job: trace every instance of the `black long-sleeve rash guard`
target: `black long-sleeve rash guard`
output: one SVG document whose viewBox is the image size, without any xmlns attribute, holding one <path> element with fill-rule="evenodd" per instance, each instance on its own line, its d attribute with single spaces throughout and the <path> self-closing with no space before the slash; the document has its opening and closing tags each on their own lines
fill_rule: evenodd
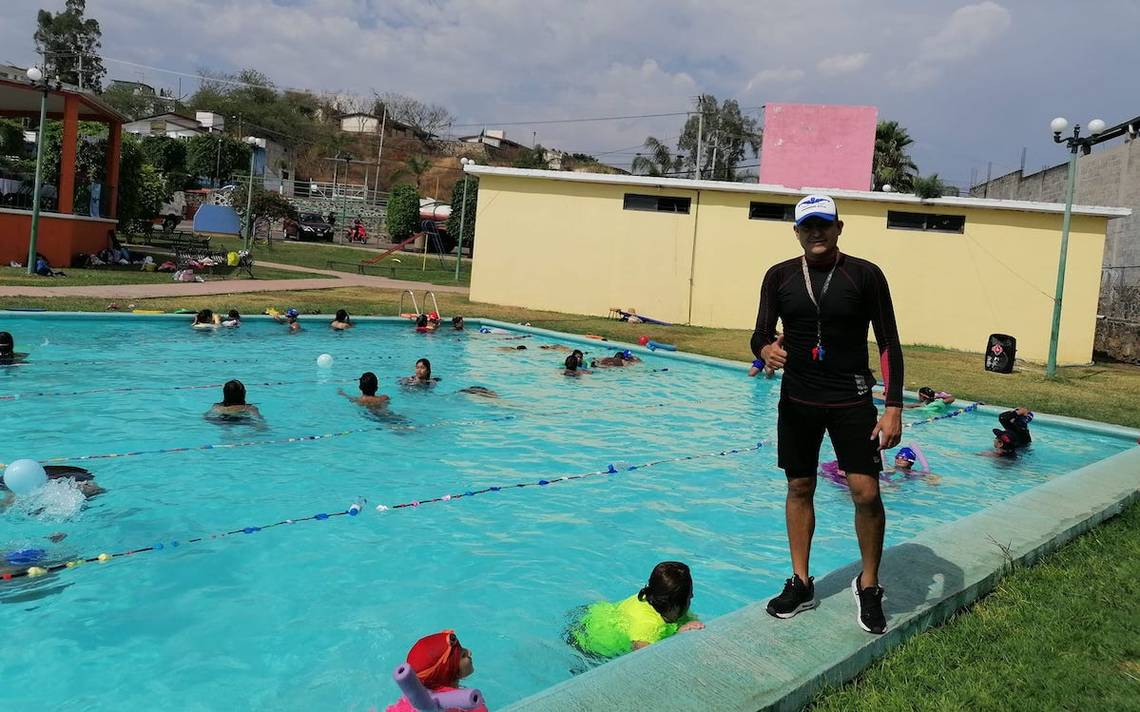
<svg viewBox="0 0 1140 712">
<path fill-rule="evenodd" d="M 812 351 L 817 342 L 817 310 L 806 290 L 800 257 L 777 264 L 768 271 L 763 281 L 755 330 L 751 340 L 752 351 L 759 359 L 761 348 L 776 341 L 777 318 L 783 322 L 783 347 L 787 352 L 782 387 L 783 396 L 804 403 L 834 407 L 863 403 L 869 398 L 876 379 L 868 367 L 867 337 L 869 323 L 873 327 L 879 350 L 887 406 L 902 406 L 903 358 L 887 281 L 879 268 L 869 261 L 841 254 L 827 293 L 820 299 L 821 290 L 831 268 L 808 267 L 814 293 L 820 302 L 820 319 L 825 357 L 814 361 Z"/>
</svg>

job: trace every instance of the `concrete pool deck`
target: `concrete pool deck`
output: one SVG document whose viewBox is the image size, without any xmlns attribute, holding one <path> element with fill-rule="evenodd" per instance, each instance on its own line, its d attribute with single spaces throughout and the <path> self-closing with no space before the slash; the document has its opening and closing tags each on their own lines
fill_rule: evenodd
<svg viewBox="0 0 1140 712">
<path fill-rule="evenodd" d="M 798 710 L 824 687 L 845 682 L 912 636 L 947 620 L 958 610 L 986 595 L 1015 566 L 1030 565 L 1140 499 L 1140 447 L 1136 447 L 1069 473 L 957 521 L 933 527 L 920 536 L 885 550 L 881 567 L 889 629 L 884 636 L 873 636 L 858 629 L 850 582 L 860 568 L 857 560 L 816 580 L 819 607 L 785 622 L 766 615 L 765 599 L 708 622 L 707 630 L 679 636 L 613 661 L 501 709 L 513 712 L 678 711 L 713 709 L 720 711 Z M 1137 440 L 1140 430 L 1060 416 L 1038 415 L 1039 421 Z M 488 320 L 469 320 L 482 324 L 596 346 L 599 342 L 547 330 Z M 667 353 L 670 357 L 740 370 L 748 365 L 701 355 Z M 604 342 L 608 349 L 646 349 L 617 342 Z M 978 410 L 996 414 L 1001 409 L 983 405 Z"/>
</svg>

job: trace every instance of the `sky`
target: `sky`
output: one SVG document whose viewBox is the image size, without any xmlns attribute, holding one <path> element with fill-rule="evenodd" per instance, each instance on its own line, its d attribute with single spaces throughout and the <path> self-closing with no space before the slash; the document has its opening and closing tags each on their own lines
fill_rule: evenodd
<svg viewBox="0 0 1140 712">
<path fill-rule="evenodd" d="M 791 102 L 874 105 L 882 118 L 899 121 L 915 140 L 912 154 L 922 174 L 936 173 L 957 186 L 1018 169 L 1025 148 L 1027 173 L 1065 160 L 1064 150 L 1054 145 L 1047 124 L 1058 114 L 1082 124 L 1097 116 L 1112 125 L 1140 115 L 1140 45 L 1134 38 L 1140 23 L 1140 1 L 1102 0 L 1094 5 L 1048 0 L 917 2 L 913 0 L 574 0 L 87 0 L 87 14 L 101 22 L 107 78 L 140 81 L 190 93 L 198 81 L 186 75 L 253 67 L 269 75 L 279 86 L 361 94 L 394 91 L 446 106 L 457 118 L 456 134 L 502 127 L 514 141 L 594 154 L 614 165 L 627 165 L 647 135 L 675 144 L 684 116 L 564 123 L 505 124 L 691 111 L 698 93 L 736 99 L 757 117 L 766 102 Z M 32 39 L 37 9 L 62 10 L 65 0 L 4 0 L 0 9 L 0 61 L 24 66 L 36 60 Z"/>
</svg>

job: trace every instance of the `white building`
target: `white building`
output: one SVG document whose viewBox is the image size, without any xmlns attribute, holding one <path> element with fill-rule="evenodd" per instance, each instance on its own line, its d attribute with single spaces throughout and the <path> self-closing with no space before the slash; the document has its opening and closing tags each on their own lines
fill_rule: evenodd
<svg viewBox="0 0 1140 712">
<path fill-rule="evenodd" d="M 123 130 L 128 133 L 144 136 L 168 136 L 178 138 L 189 138 L 199 134 L 207 133 L 207 129 L 202 126 L 196 118 L 192 118 L 179 114 L 168 112 L 130 122 L 123 125 Z"/>
<path fill-rule="evenodd" d="M 353 113 L 340 116 L 340 127 L 342 132 L 357 133 L 378 133 L 381 125 L 381 119 L 375 115 L 364 113 Z"/>
</svg>

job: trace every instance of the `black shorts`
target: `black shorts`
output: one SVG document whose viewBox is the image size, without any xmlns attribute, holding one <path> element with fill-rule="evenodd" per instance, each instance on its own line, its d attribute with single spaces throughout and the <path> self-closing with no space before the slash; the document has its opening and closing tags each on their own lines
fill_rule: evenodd
<svg viewBox="0 0 1140 712">
<path fill-rule="evenodd" d="M 815 477 L 818 471 L 820 449 L 824 432 L 827 431 L 837 456 L 838 467 L 845 472 L 877 476 L 882 469 L 882 460 L 878 441 L 870 438 L 878 418 L 877 408 L 870 400 L 858 405 L 838 407 L 823 407 L 804 404 L 781 397 L 778 408 L 778 462 L 788 478 Z"/>
</svg>

